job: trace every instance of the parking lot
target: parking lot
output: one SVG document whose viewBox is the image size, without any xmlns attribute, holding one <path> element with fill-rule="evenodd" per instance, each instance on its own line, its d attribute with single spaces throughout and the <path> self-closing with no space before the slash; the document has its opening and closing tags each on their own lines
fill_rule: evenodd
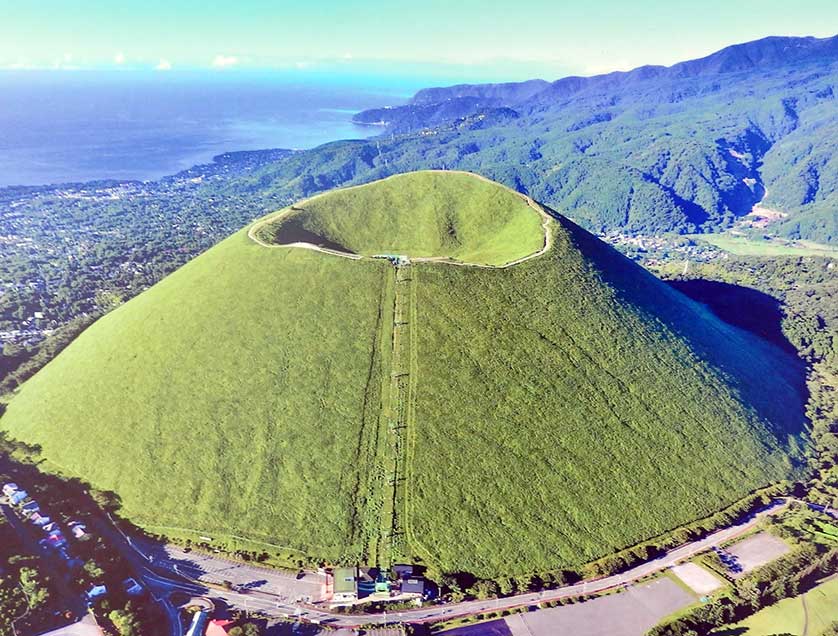
<svg viewBox="0 0 838 636">
<path fill-rule="evenodd" d="M 308 602 L 316 602 L 324 598 L 327 576 L 308 572 L 299 577 L 294 573 L 234 561 L 193 550 L 187 551 L 172 545 L 144 544 L 144 552 L 154 558 L 154 563 L 159 567 L 164 567 L 175 573 L 191 579 L 220 585 L 227 581 L 238 591 L 250 591 L 261 597 L 260 592 L 276 597 L 276 602 L 291 603 L 301 600 Z"/>
<path fill-rule="evenodd" d="M 494 621 L 444 632 L 445 636 L 555 636 L 559 635 L 578 636 L 641 636 L 663 618 L 673 612 L 695 602 L 695 597 L 669 578 L 660 578 L 649 583 L 633 586 L 618 594 L 613 594 L 581 603 L 514 615 L 500 621 Z"/>
<path fill-rule="evenodd" d="M 738 578 L 760 566 L 770 562 L 789 552 L 789 546 L 779 538 L 766 532 L 761 532 L 741 541 L 726 549 L 725 552 L 732 556 L 737 567 L 732 573 L 733 578 Z"/>
</svg>

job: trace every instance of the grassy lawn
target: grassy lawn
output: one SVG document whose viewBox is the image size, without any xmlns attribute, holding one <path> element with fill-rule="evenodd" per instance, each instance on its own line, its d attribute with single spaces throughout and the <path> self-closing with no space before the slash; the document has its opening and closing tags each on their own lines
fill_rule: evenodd
<svg viewBox="0 0 838 636">
<path fill-rule="evenodd" d="M 772 240 L 725 234 L 701 234 L 699 235 L 691 235 L 692 238 L 709 243 L 735 255 L 746 256 L 833 256 L 838 257 L 838 249 L 829 246 L 808 241 L 794 241 L 778 239 Z"/>
<path fill-rule="evenodd" d="M 714 632 L 715 636 L 735 635 L 740 636 L 768 636 L 787 633 L 796 636 L 804 636 L 804 625 L 808 625 L 805 633 L 809 636 L 817 636 L 838 619 L 838 578 L 834 578 L 817 586 L 801 596 L 785 599 L 728 628 Z M 804 598 L 806 610 L 804 614 Z M 807 624 L 806 612 L 808 616 Z"/>
<path fill-rule="evenodd" d="M 542 248 L 544 239 L 540 216 L 517 193 L 469 174 L 427 171 L 395 176 L 371 185 L 340 190 L 295 204 L 294 221 L 305 230 L 358 254 L 401 254 L 413 257 L 447 257 L 471 263 L 500 265 L 534 253 Z M 282 236 L 282 219 L 276 227 L 264 226 L 262 236 Z"/>
</svg>

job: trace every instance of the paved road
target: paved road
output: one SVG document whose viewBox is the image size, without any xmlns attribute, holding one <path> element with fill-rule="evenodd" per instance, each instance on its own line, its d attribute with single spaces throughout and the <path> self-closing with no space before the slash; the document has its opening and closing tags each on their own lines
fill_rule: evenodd
<svg viewBox="0 0 838 636">
<path fill-rule="evenodd" d="M 432 622 L 462 616 L 523 606 L 568 597 L 594 593 L 629 585 L 637 580 L 668 568 L 682 560 L 687 559 L 716 545 L 725 543 L 749 531 L 766 516 L 774 514 L 787 505 L 789 500 L 779 500 L 733 525 L 671 551 L 655 559 L 619 574 L 546 591 L 523 594 L 500 599 L 467 601 L 462 603 L 432 606 L 377 615 L 339 616 L 309 605 L 296 604 L 286 597 L 256 588 L 243 592 L 210 589 L 189 581 L 172 577 L 171 572 L 178 573 L 177 563 L 167 563 L 158 555 L 144 553 L 141 546 L 134 541 L 128 549 L 134 553 L 132 558 L 144 561 L 144 580 L 160 588 L 176 589 L 195 594 L 204 594 L 223 601 L 230 605 L 252 611 L 260 611 L 271 616 L 295 616 L 303 620 L 345 627 L 355 627 L 366 624 L 392 622 Z M 241 564 L 235 569 L 238 575 L 256 581 L 264 579 L 264 568 Z M 217 561 L 218 569 L 227 568 L 228 561 L 203 554 L 202 560 Z M 121 541 L 123 547 L 130 545 L 125 541 Z"/>
</svg>

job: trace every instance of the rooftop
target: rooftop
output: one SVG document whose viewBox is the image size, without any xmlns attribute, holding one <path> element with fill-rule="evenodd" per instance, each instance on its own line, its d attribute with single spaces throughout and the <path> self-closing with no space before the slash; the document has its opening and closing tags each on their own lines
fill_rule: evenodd
<svg viewBox="0 0 838 636">
<path fill-rule="evenodd" d="M 356 590 L 356 568 L 352 567 L 350 568 L 336 568 L 334 571 L 334 591 L 336 594 L 347 593 L 354 593 Z"/>
</svg>

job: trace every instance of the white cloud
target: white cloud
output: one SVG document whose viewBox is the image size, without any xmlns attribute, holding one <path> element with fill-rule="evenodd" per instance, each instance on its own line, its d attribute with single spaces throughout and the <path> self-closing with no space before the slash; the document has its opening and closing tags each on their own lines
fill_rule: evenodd
<svg viewBox="0 0 838 636">
<path fill-rule="evenodd" d="M 172 65 L 169 61 L 165 59 L 161 59 L 158 64 L 154 68 L 158 71 L 168 71 L 172 69 Z"/>
<path fill-rule="evenodd" d="M 212 62 L 212 66 L 215 68 L 229 68 L 234 66 L 239 63 L 239 58 L 235 56 L 229 56 L 221 54 L 216 55 Z"/>
<path fill-rule="evenodd" d="M 114 56 L 113 60 L 115 64 L 120 65 L 124 64 L 126 61 L 126 57 L 123 52 L 119 52 L 114 55 Z"/>
</svg>

